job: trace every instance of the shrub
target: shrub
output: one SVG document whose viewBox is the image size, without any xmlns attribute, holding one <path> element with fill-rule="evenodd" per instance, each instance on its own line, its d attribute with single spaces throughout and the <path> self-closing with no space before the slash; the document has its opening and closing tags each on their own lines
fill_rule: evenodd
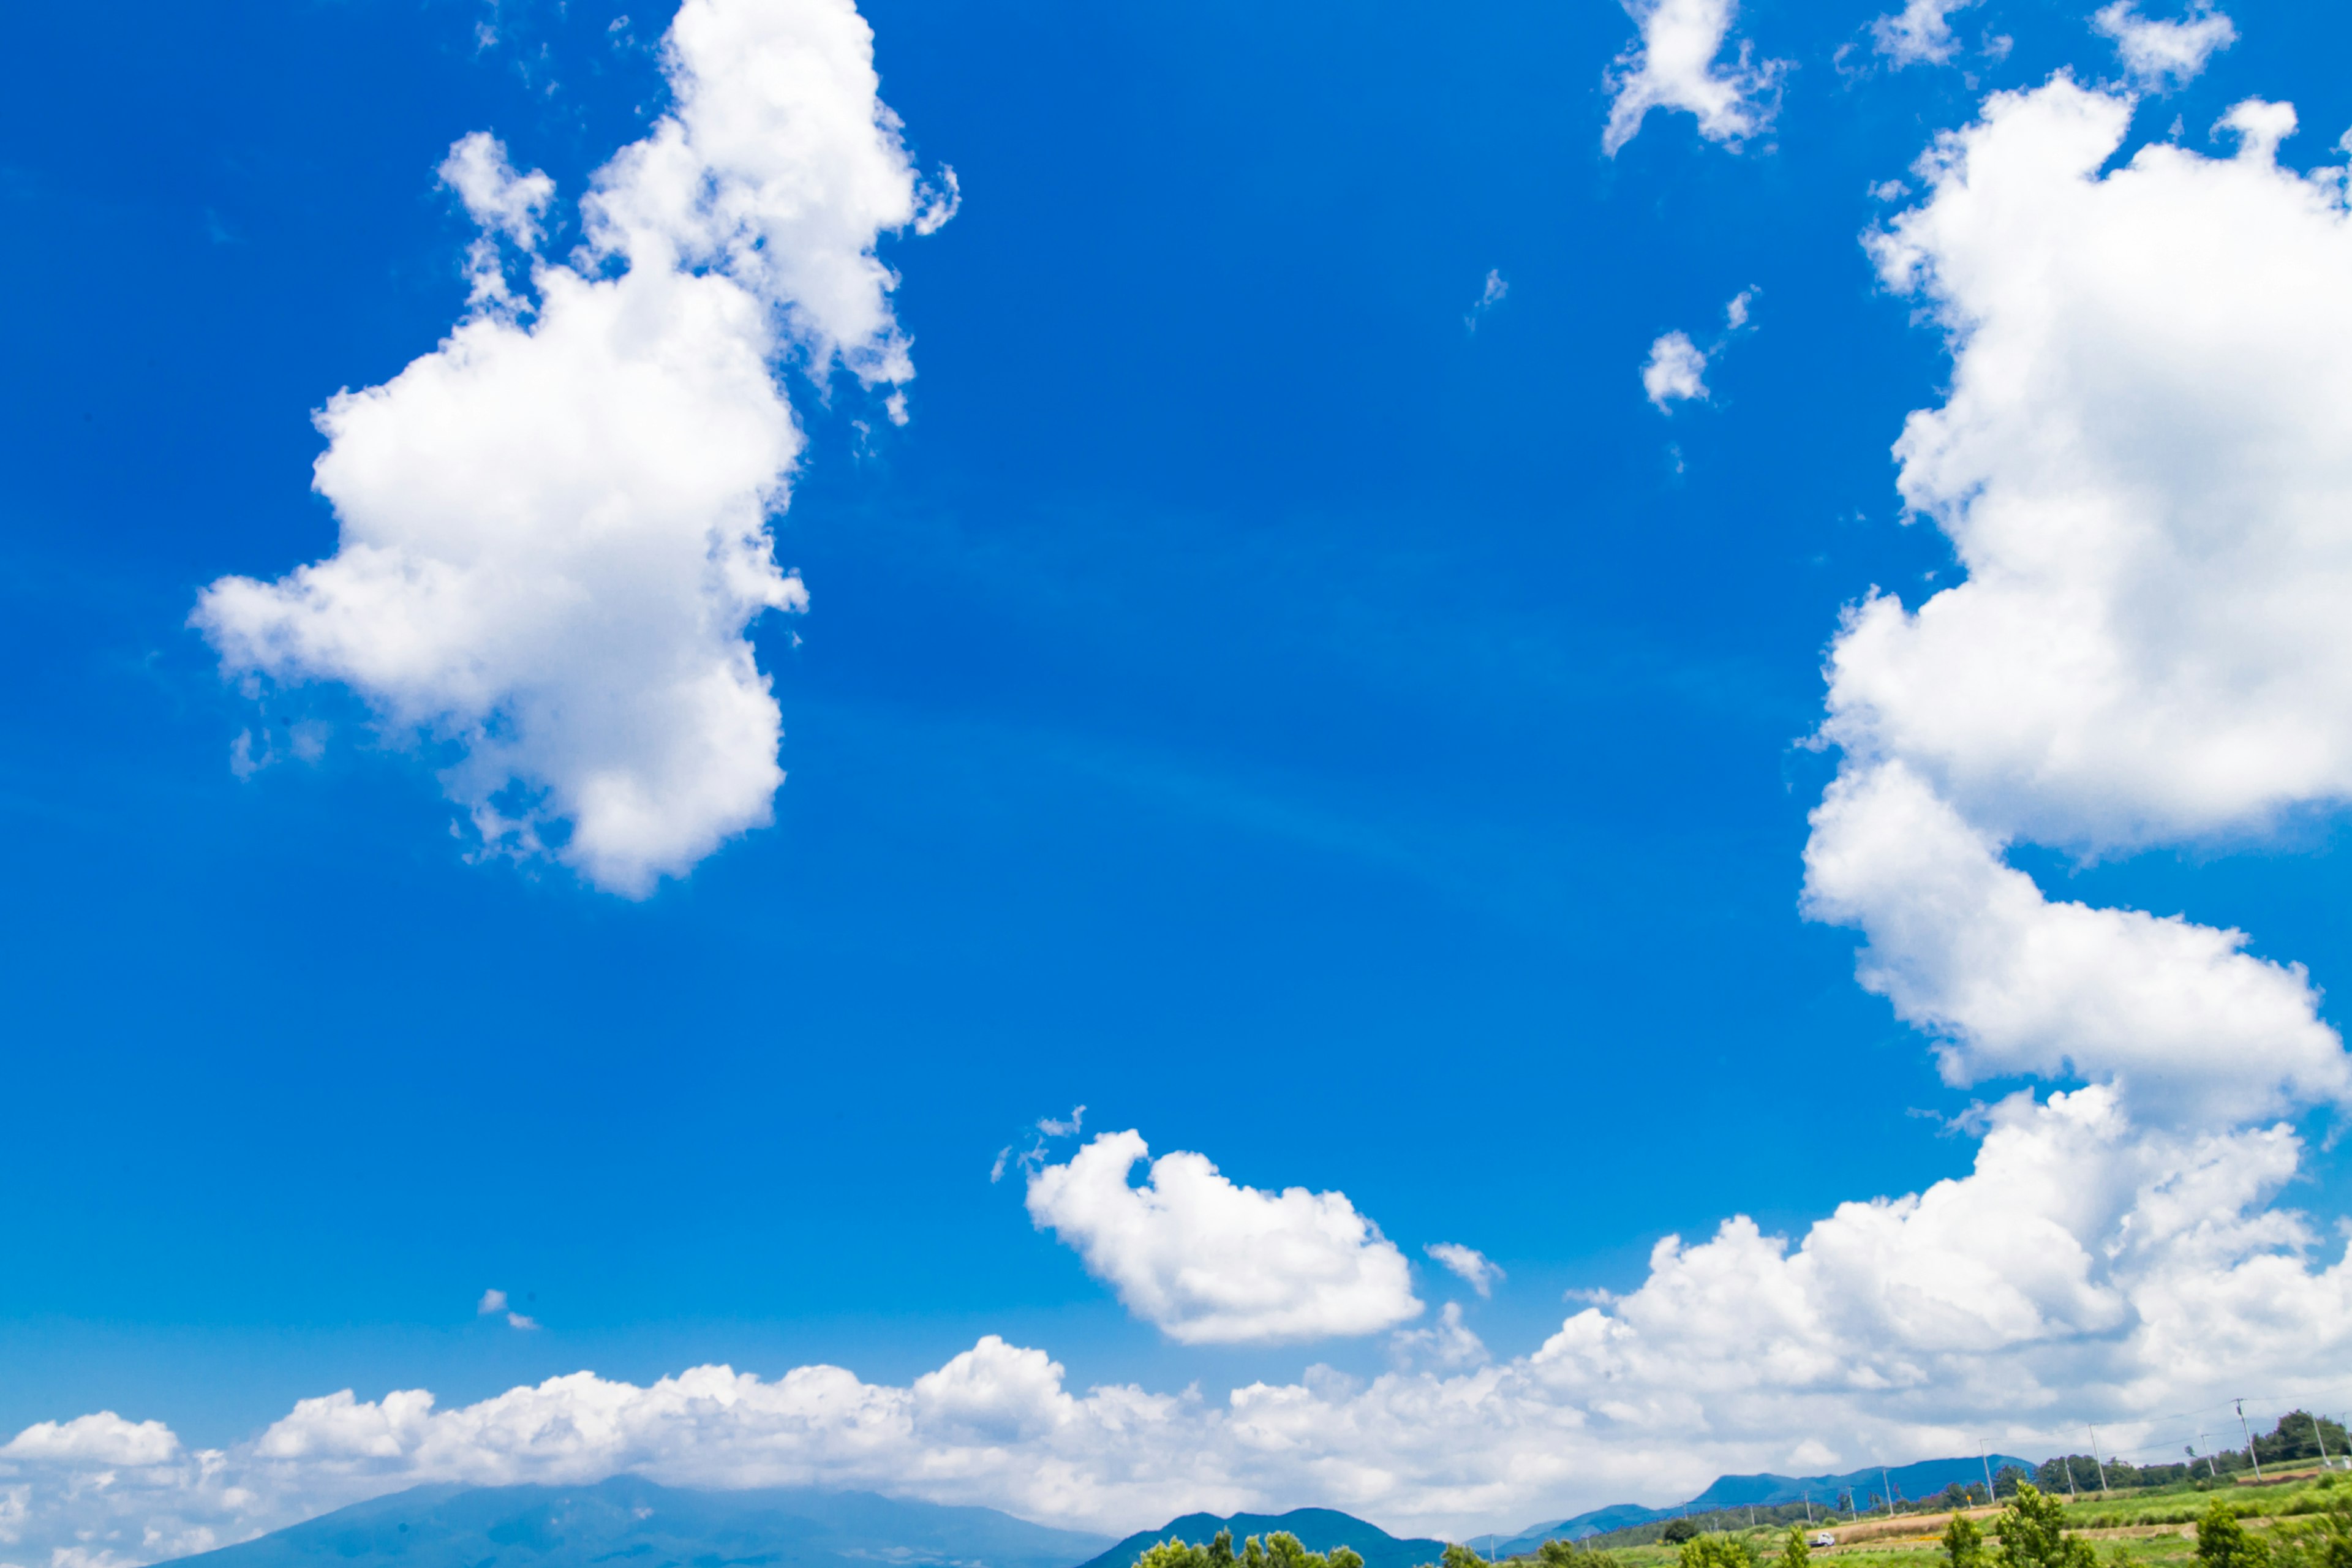
<svg viewBox="0 0 2352 1568">
<path fill-rule="evenodd" d="M 2064 1531 L 2063 1505 L 2031 1484 L 2021 1484 L 1996 1523 L 1995 1533 L 2000 1542 L 1997 1558 L 2001 1568 L 2095 1568 L 2095 1554 L 2086 1542 Z"/>
<path fill-rule="evenodd" d="M 1746 1541 L 1725 1535 L 1703 1535 L 1683 1542 L 1680 1548 L 1678 1568 L 1757 1568 L 1756 1553 Z"/>
<path fill-rule="evenodd" d="M 2247 1533 L 2237 1512 L 2226 1503 L 2217 1500 L 2198 1521 L 2196 1554 L 2201 1568 L 2269 1568 L 2271 1554 L 2265 1543 Z"/>
<path fill-rule="evenodd" d="M 1942 1536 L 1942 1544 L 1949 1568 L 1985 1568 L 1986 1554 L 1982 1531 L 1977 1523 L 1955 1510 Z"/>
</svg>

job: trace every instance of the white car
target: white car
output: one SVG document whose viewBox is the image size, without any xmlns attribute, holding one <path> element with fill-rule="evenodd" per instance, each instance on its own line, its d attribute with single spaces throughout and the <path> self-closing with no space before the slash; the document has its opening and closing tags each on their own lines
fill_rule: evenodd
<svg viewBox="0 0 2352 1568">
<path fill-rule="evenodd" d="M 1808 1546 L 1811 1548 L 1832 1548 L 1836 1543 L 1834 1534 L 1825 1531 L 1814 1533 L 1808 1538 Z"/>
</svg>

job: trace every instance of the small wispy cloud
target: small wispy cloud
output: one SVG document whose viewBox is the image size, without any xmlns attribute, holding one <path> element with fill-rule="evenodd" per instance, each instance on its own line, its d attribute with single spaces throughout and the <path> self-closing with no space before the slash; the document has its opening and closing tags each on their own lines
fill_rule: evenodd
<svg viewBox="0 0 2352 1568">
<path fill-rule="evenodd" d="M 2133 85 L 2163 92 L 2176 89 L 2201 73 L 2211 56 L 2235 42 L 2238 34 L 2231 19 L 2206 3 L 2194 4 L 2180 21 L 2165 21 L 2139 16 L 2135 0 L 2115 0 L 2093 15 L 2092 30 L 2111 40 Z"/>
<path fill-rule="evenodd" d="M 1494 1285 L 1507 1278 L 1504 1269 L 1475 1249 L 1457 1243 L 1441 1242 L 1425 1245 L 1423 1251 L 1427 1256 L 1465 1281 L 1483 1298 L 1491 1297 Z"/>
<path fill-rule="evenodd" d="M 1015 1144 L 1008 1144 L 999 1151 L 992 1163 L 989 1178 L 992 1184 L 1000 1183 L 1010 1164 L 1015 1163 L 1033 1173 L 1047 1162 L 1047 1140 L 1078 1136 L 1087 1107 L 1080 1103 L 1075 1107 L 1066 1119 L 1041 1118 L 1034 1125 L 1034 1136 L 1032 1146 L 1014 1158 Z"/>
<path fill-rule="evenodd" d="M 1681 330 L 1665 332 L 1653 342 L 1649 357 L 1642 368 L 1641 378 L 1647 397 L 1662 412 L 1671 413 L 1675 403 L 1708 399 L 1712 395 L 1704 377 L 1710 362 L 1733 338 L 1751 329 L 1752 305 L 1758 290 L 1752 288 L 1743 290 L 1727 302 L 1724 310 L 1725 330 L 1704 350 Z"/>
<path fill-rule="evenodd" d="M 1509 285 L 1497 269 L 1489 269 L 1481 295 L 1473 304 L 1464 319 L 1466 331 L 1475 333 L 1481 319 L 1502 302 L 1508 293 Z"/>
<path fill-rule="evenodd" d="M 537 1331 L 543 1326 L 533 1318 L 512 1310 L 508 1293 L 497 1287 L 485 1289 L 478 1303 L 477 1315 L 485 1317 L 503 1314 L 509 1326 L 519 1331 Z"/>
</svg>

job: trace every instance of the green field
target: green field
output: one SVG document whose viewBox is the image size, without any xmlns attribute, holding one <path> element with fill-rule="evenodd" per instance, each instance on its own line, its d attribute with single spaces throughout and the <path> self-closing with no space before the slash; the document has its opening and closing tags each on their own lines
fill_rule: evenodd
<svg viewBox="0 0 2352 1568">
<path fill-rule="evenodd" d="M 2104 1566 L 2183 1568 L 2195 1560 L 2194 1521 L 2218 1499 L 2224 1500 L 2259 1539 L 2274 1540 L 2277 1523 L 2295 1524 L 2328 1509 L 2352 1506 L 2352 1475 L 2323 1472 L 2307 1465 L 2253 1482 L 2240 1476 L 2066 1500 L 2066 1523 L 2094 1545 Z M 1813 1550 L 1814 1561 L 1842 1568 L 1927 1568 L 1929 1554 L 1940 1555 L 1939 1538 L 1950 1513 L 1937 1509 L 1897 1514 L 1828 1517 L 1814 1527 L 1838 1537 L 1835 1548 Z M 1591 1552 L 1602 1552 L 1616 1568 L 1676 1568 L 1679 1548 L 1652 1540 L 1635 1543 L 1601 1535 L 1580 1544 Z M 1766 1568 L 1776 1561 L 1788 1528 L 1786 1523 L 1713 1532 L 1745 1542 Z M 1980 1507 L 1967 1510 L 1990 1535 L 2000 1510 Z M 1655 1525 L 1638 1532 L 1654 1536 Z"/>
</svg>

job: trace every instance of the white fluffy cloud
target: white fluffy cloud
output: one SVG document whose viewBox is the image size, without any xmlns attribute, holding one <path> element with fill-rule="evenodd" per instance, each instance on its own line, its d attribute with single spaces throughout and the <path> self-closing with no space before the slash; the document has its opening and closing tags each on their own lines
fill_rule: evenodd
<svg viewBox="0 0 2352 1568">
<path fill-rule="evenodd" d="M 151 1420 L 134 1424 L 109 1410 L 61 1422 L 43 1422 L 28 1426 L 0 1448 L 0 1458 L 100 1467 L 155 1465 L 167 1462 L 179 1452 L 178 1438 L 162 1423 Z"/>
<path fill-rule="evenodd" d="M 1889 996 L 1898 1016 L 1937 1036 L 1944 1078 L 1958 1086 L 2003 1075 L 2094 1076 L 2116 1082 L 2135 1112 L 2171 1121 L 2241 1121 L 2321 1100 L 2352 1101 L 2352 1066 L 2336 1032 L 2316 1017 L 2318 999 L 2301 966 L 2284 967 L 2244 953 L 2245 935 L 2137 911 L 2053 901 L 1899 761 L 1844 773 L 1815 815 L 1806 856 L 1806 910 L 1816 919 L 1863 928 L 1871 936 L 1860 973 L 1865 987 Z"/>
<path fill-rule="evenodd" d="M 1737 0 L 1625 0 L 1639 30 L 1638 38 L 1613 65 L 1608 80 L 1612 98 L 1603 136 L 1603 151 L 1612 156 L 1636 134 L 1653 108 L 1689 112 L 1704 138 L 1735 146 L 1769 127 L 1776 110 L 1778 84 L 1788 62 L 1777 60 L 1754 61 L 1752 46 L 1743 39 L 1730 62 L 1721 59 L 1737 11 Z"/>
<path fill-rule="evenodd" d="M 1179 1151 L 1153 1162 L 1146 1185 L 1129 1186 L 1129 1173 L 1149 1152 L 1139 1133 L 1129 1131 L 1099 1135 L 1065 1163 L 1036 1168 L 1028 1179 L 1027 1205 L 1034 1221 L 1080 1252 L 1089 1271 L 1110 1285 L 1129 1310 L 1185 1343 L 1264 1342 L 1379 1332 L 1421 1313 L 1404 1256 L 1341 1194 L 1293 1187 L 1276 1194 L 1234 1184 L 1202 1154 Z"/>
<path fill-rule="evenodd" d="M 1425 1245 L 1425 1254 L 1472 1286 L 1482 1298 L 1491 1296 L 1494 1285 L 1506 1278 L 1505 1271 L 1479 1251 L 1461 1244 L 1442 1242 Z"/>
<path fill-rule="evenodd" d="M 893 117 L 877 98 L 869 30 L 847 0 L 686 0 L 668 36 L 674 110 L 601 171 L 582 207 L 585 241 L 573 265 L 535 255 L 552 187 L 542 174 L 516 174 L 497 142 L 478 132 L 455 145 L 442 174 L 484 231 L 471 252 L 472 307 L 445 342 L 383 385 L 334 396 L 318 420 L 330 443 L 314 473 L 341 527 L 337 553 L 273 582 L 226 577 L 205 591 L 194 616 L 231 674 L 287 685 L 340 682 L 362 696 L 390 739 L 425 746 L 488 847 L 554 856 L 599 887 L 637 897 L 771 816 L 782 715 L 744 633 L 761 614 L 805 608 L 803 585 L 776 563 L 770 531 L 803 442 L 772 366 L 790 354 L 820 377 L 839 363 L 869 385 L 897 385 L 913 374 L 875 247 L 880 234 L 943 221 L 949 205 L 925 207 Z M 509 287 L 506 251 L 528 265 L 528 300 Z"/>
<path fill-rule="evenodd" d="M 1642 384 L 1650 401 L 1663 412 L 1670 412 L 1675 402 L 1706 399 L 1710 395 L 1703 378 L 1709 358 L 1684 331 L 1672 331 L 1655 339 L 1641 372 Z"/>
<path fill-rule="evenodd" d="M 1876 49 L 1899 68 L 1915 64 L 1946 62 L 1958 47 L 1948 20 L 1953 13 L 1974 4 L 1976 0 L 1907 0 L 1901 11 L 1878 17 L 1871 28 Z"/>
<path fill-rule="evenodd" d="M 1927 166 L 1928 199 L 1897 217 L 1874 246 L 1886 281 L 1925 298 L 1953 336 L 1952 391 L 1941 407 L 1911 415 L 1896 448 L 1904 499 L 1948 533 L 1968 577 L 1912 611 L 1882 595 L 1857 608 L 1832 651 L 1828 737 L 1857 757 L 1898 756 L 1975 825 L 2089 851 L 2263 829 L 2292 809 L 2352 795 L 2352 622 L 2339 613 L 2352 583 L 2352 299 L 2339 286 L 2352 261 L 2340 169 L 2301 177 L 2271 161 L 2277 106 L 2241 106 L 2241 156 L 2219 160 L 2158 142 L 2102 176 L 2130 118 L 2130 100 L 2058 79 L 2033 93 L 1997 95 L 1978 123 L 1945 141 Z"/>
<path fill-rule="evenodd" d="M 2136 0 L 2114 0 L 2093 15 L 2094 30 L 2112 40 L 2129 77 L 2138 85 L 2163 89 L 2178 88 L 2200 74 L 2212 55 L 2234 42 L 2238 35 L 2230 18 L 2201 0 L 2179 22 L 2147 18 L 2138 15 Z"/>
<path fill-rule="evenodd" d="M 1122 1533 L 1189 1510 L 1340 1506 L 1403 1531 L 1461 1534 L 1630 1497 L 1687 1495 L 1716 1474 L 1964 1451 L 1981 1435 L 2011 1448 L 2067 1444 L 2085 1416 L 2125 1449 L 2170 1435 L 2164 1413 L 2259 1385 L 2340 1399 L 2352 1381 L 2314 1370 L 2352 1365 L 2352 1268 L 2310 1266 L 2318 1241 L 2305 1221 L 2272 1205 L 2300 1154 L 2286 1129 L 2149 1132 L 2098 1086 L 1993 1106 L 1973 1171 L 1915 1194 L 1844 1205 L 1793 1242 L 1735 1216 L 1703 1241 L 1661 1240 L 1641 1289 L 1577 1311 L 1532 1352 L 1496 1362 L 1454 1311 L 1395 1339 L 1404 1368 L 1366 1380 L 1312 1366 L 1296 1382 L 1164 1394 L 1125 1384 L 1075 1389 L 1047 1353 L 990 1337 L 905 1386 L 868 1384 L 838 1366 L 801 1366 L 772 1379 L 714 1365 L 641 1386 L 580 1373 L 446 1411 L 424 1390 L 309 1399 L 236 1449 L 187 1454 L 162 1429 L 142 1447 L 60 1444 L 37 1426 L 0 1452 L 0 1493 L 26 1500 L 0 1563 L 31 1568 L 59 1545 L 105 1550 L 130 1563 L 168 1554 L 143 1541 L 236 1540 L 352 1500 L 428 1481 L 573 1483 L 628 1470 L 673 1485 L 864 1487 Z"/>
</svg>

